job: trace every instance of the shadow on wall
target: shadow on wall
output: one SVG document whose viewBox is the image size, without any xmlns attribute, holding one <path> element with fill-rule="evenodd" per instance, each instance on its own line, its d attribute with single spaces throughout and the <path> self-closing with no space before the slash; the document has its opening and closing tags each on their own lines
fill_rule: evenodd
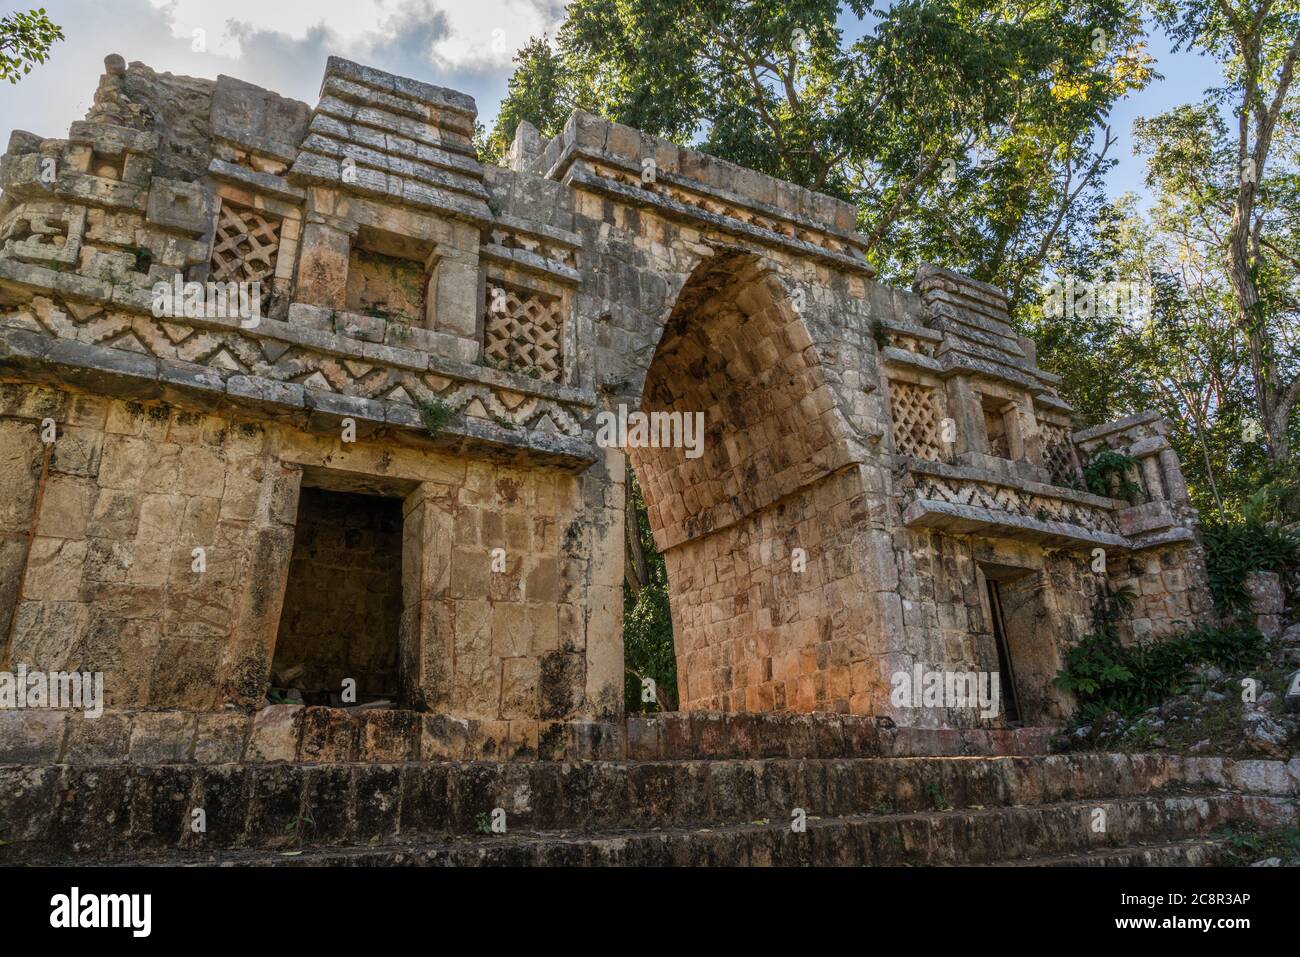
<svg viewBox="0 0 1300 957">
<path fill-rule="evenodd" d="M 398 700 L 399 632 L 402 608 L 402 501 L 396 498 L 304 487 L 301 492 L 294 545 L 272 670 L 272 692 L 284 700 L 323 705 L 360 704 L 377 699 Z M 355 681 L 356 701 L 348 703 L 341 697 L 345 679 Z"/>
</svg>

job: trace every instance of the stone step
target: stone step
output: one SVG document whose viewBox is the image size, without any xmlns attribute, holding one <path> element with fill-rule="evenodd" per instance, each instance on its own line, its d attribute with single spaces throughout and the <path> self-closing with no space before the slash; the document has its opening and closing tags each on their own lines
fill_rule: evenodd
<svg viewBox="0 0 1300 957">
<path fill-rule="evenodd" d="M 0 864 L 90 851 L 103 856 L 147 855 L 211 848 L 272 847 L 294 839 L 317 844 L 364 843 L 415 835 L 475 833 L 483 816 L 502 808 L 512 829 L 555 830 L 685 827 L 789 816 L 795 806 L 826 816 L 880 811 L 919 812 L 942 806 L 969 808 L 1043 804 L 1066 800 L 1143 796 L 1166 790 L 1229 788 L 1237 791 L 1289 795 L 1300 791 L 1300 779 L 1283 762 L 1237 762 L 1221 759 L 1087 753 L 1055 756 L 534 763 L 445 762 L 227 765 L 0 766 Z M 203 810 L 203 831 L 193 829 L 195 810 Z"/>
<path fill-rule="evenodd" d="M 114 859 L 245 848 L 381 843 L 447 834 L 474 834 L 498 807 L 512 830 L 593 832 L 707 826 L 763 819 L 786 820 L 796 806 L 825 817 L 869 813 L 922 813 L 941 807 L 972 809 L 1044 805 L 1070 800 L 1096 801 L 1227 790 L 1292 798 L 1300 791 L 1300 764 L 1160 755 L 1074 754 L 1037 757 L 1009 757 L 534 763 L 439 762 L 323 764 L 0 767 L 0 864 L 83 856 Z M 202 830 L 195 830 L 195 812 L 201 810 Z"/>
<path fill-rule="evenodd" d="M 75 711 L 0 709 L 0 765 L 75 764 L 79 765 L 264 763 L 274 761 L 308 764 L 363 762 L 386 764 L 414 761 L 622 761 L 751 758 L 845 758 L 970 755 L 1047 755 L 1056 727 L 938 729 L 901 726 L 869 716 L 835 714 L 682 712 L 627 716 L 624 722 L 546 722 L 517 740 L 503 735 L 499 722 L 404 710 L 352 710 L 319 706 L 269 705 L 254 713 L 106 710 L 96 721 L 83 721 Z M 293 337 L 326 332 L 307 326 L 382 320 L 294 304 L 284 330 L 297 329 Z"/>
<path fill-rule="evenodd" d="M 1013 860 L 996 861 L 986 866 L 1032 867 L 1133 867 L 1212 866 L 1218 863 L 1225 849 L 1226 841 L 1213 839 L 1198 839 L 1157 844 L 1097 849 L 1074 854 L 1031 857 Z"/>
<path fill-rule="evenodd" d="M 806 832 L 794 833 L 788 820 L 751 822 L 704 828 L 578 832 L 534 831 L 502 835 L 283 851 L 218 852 L 206 856 L 170 857 L 165 863 L 207 866 L 917 866 L 1009 863 L 1032 854 L 1044 862 L 1068 863 L 1073 855 L 1097 854 L 1100 860 L 1137 861 L 1142 845 L 1190 845 L 1199 836 L 1234 819 L 1249 818 L 1270 825 L 1295 818 L 1295 802 L 1289 799 L 1221 793 L 1201 796 L 1145 797 L 1108 801 L 1069 801 L 1033 807 L 1009 807 L 909 814 L 860 814 L 829 818 L 808 817 Z M 1106 830 L 1100 834 L 1092 827 L 1097 807 L 1106 811 Z M 1151 863 L 1180 856 L 1173 850 L 1152 855 Z M 1183 861 L 1193 864 L 1195 856 L 1184 852 Z"/>
<path fill-rule="evenodd" d="M 1058 729 L 1050 727 L 940 729 L 893 727 L 868 716 L 780 713 L 728 713 L 699 711 L 627 716 L 625 723 L 626 755 L 629 760 L 748 758 L 833 758 L 986 755 L 1042 755 L 1050 753 L 1050 741 Z"/>
</svg>

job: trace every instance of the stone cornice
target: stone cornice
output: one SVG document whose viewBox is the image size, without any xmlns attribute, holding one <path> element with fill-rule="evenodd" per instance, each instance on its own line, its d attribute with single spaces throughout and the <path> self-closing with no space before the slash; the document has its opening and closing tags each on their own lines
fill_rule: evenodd
<svg viewBox="0 0 1300 957">
<path fill-rule="evenodd" d="M 783 248 L 800 256 L 818 259 L 838 267 L 872 277 L 876 271 L 866 261 L 741 221 L 730 216 L 710 212 L 651 191 L 635 188 L 596 173 L 579 161 L 571 165 L 561 181 L 567 185 L 604 194 L 640 207 L 650 207 L 671 219 L 690 221 L 712 227 L 722 232 L 751 240 L 765 246 Z M 696 189 L 692 184 L 684 184 L 684 188 Z"/>
<path fill-rule="evenodd" d="M 509 428 L 472 416 L 457 414 L 431 437 L 414 407 L 402 402 L 366 398 L 314 389 L 301 384 L 239 374 L 222 375 L 220 370 L 183 361 L 163 359 L 18 329 L 0 327 L 0 372 L 20 379 L 142 399 L 165 399 L 211 406 L 230 402 L 316 432 L 337 432 L 344 417 L 354 419 L 362 436 L 385 427 L 395 435 L 443 450 L 464 452 L 519 463 L 530 462 L 581 471 L 598 459 L 596 448 L 587 441 L 552 432 Z"/>
</svg>

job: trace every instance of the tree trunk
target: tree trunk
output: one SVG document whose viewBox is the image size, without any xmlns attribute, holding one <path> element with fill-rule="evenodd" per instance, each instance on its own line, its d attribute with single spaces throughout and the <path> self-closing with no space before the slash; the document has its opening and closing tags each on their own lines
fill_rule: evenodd
<svg viewBox="0 0 1300 957">
<path fill-rule="evenodd" d="M 1228 243 L 1228 278 L 1237 299 L 1239 323 L 1247 338 L 1247 351 L 1263 429 L 1268 441 L 1268 457 L 1273 464 L 1283 464 L 1289 457 L 1288 423 L 1298 396 L 1296 382 L 1286 384 L 1279 381 L 1262 302 L 1252 269 L 1259 256 L 1259 230 L 1255 226 L 1255 207 L 1258 185 L 1263 177 L 1275 125 L 1286 98 L 1300 50 L 1300 35 L 1294 39 L 1282 63 L 1272 104 L 1265 106 L 1259 94 L 1259 78 L 1263 54 L 1259 30 L 1262 11 L 1248 32 L 1233 24 L 1245 75 L 1242 97 L 1238 110 L 1238 182 Z M 1251 144 L 1251 120 L 1254 124 L 1254 140 Z"/>
<path fill-rule="evenodd" d="M 640 540 L 640 517 L 633 490 L 633 477 L 629 467 L 625 483 L 625 581 L 635 598 L 648 583 L 648 573 L 644 554 Z"/>
</svg>

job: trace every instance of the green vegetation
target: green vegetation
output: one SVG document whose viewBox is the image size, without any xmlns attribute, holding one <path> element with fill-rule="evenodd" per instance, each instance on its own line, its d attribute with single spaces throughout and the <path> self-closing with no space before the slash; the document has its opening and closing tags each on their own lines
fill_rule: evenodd
<svg viewBox="0 0 1300 957">
<path fill-rule="evenodd" d="M 573 109 L 581 109 L 856 204 L 871 263 L 889 280 L 909 282 L 918 260 L 942 262 L 1009 289 L 1014 302 L 1035 287 L 1049 253 L 1062 235 L 1087 226 L 1087 215 L 1102 201 L 1102 181 L 1114 142 L 1105 126 L 1106 114 L 1123 96 L 1146 85 L 1154 74 L 1141 42 L 1141 14 L 1122 0 L 1043 1 L 1030 13 L 1004 0 L 902 0 L 875 11 L 864 0 L 777 0 L 759 5 L 736 0 L 573 0 L 553 41 L 537 36 L 519 51 L 498 120 L 478 142 L 485 162 L 504 156 L 520 122 L 527 119 L 547 138 L 556 135 Z"/>
<path fill-rule="evenodd" d="M 55 42 L 65 39 L 62 29 L 49 19 L 43 7 L 25 12 L 16 11 L 0 18 L 0 79 L 15 85 L 23 77 L 30 73 L 33 65 L 45 63 L 50 54 L 50 49 Z"/>
<path fill-rule="evenodd" d="M 1133 458 L 1110 449 L 1103 449 L 1094 454 L 1083 469 L 1083 477 L 1085 486 L 1089 492 L 1098 495 L 1122 498 L 1132 502 L 1136 501 L 1141 493 L 1141 488 L 1130 476 L 1137 463 Z"/>
<path fill-rule="evenodd" d="M 1246 589 L 1247 574 L 1258 571 L 1282 572 L 1300 565 L 1300 538 L 1277 527 L 1254 521 L 1207 524 L 1203 534 L 1210 587 L 1217 607 L 1224 614 L 1240 618 L 1249 613 L 1250 597 Z"/>
<path fill-rule="evenodd" d="M 282 832 L 296 844 L 301 845 L 315 833 L 317 826 L 310 809 L 305 809 L 304 811 L 286 824 Z"/>
<path fill-rule="evenodd" d="M 416 408 L 422 423 L 430 436 L 436 437 L 440 432 L 455 415 L 455 410 L 446 403 L 436 398 L 431 398 L 417 402 Z"/>
<path fill-rule="evenodd" d="M 1248 818 L 1239 818 L 1229 822 L 1221 829 L 1212 833 L 1211 837 L 1226 841 L 1225 858 L 1220 863 L 1233 866 L 1245 866 L 1260 860 L 1276 857 L 1284 863 L 1300 859 L 1300 826 L 1287 826 L 1276 828 L 1265 828 L 1258 822 Z"/>
<path fill-rule="evenodd" d="M 655 549 L 643 498 L 634 476 L 629 472 L 628 514 L 629 538 L 635 536 L 636 542 L 629 542 L 629 568 L 624 588 L 625 709 L 629 713 L 655 712 L 676 709 L 678 702 L 676 667 L 664 558 Z M 654 681 L 655 691 L 654 700 L 646 702 L 646 677 Z"/>
<path fill-rule="evenodd" d="M 1064 378 L 1061 391 L 1090 425 L 1155 408 L 1172 422 L 1168 437 L 1180 456 L 1194 503 L 1207 518 L 1294 522 L 1300 518 L 1300 497 L 1295 450 L 1300 437 L 1300 338 L 1300 230 L 1291 211 L 1300 206 L 1300 112 L 1295 108 L 1300 47 L 1300 4 L 1293 0 L 1155 0 L 1155 23 L 1178 47 L 1204 56 L 1217 70 L 1202 98 L 1135 121 L 1135 150 L 1145 159 L 1145 202 L 1132 195 L 1098 205 L 1087 233 L 1074 233 L 1049 256 L 1053 276 L 1150 283 L 1150 308 L 1136 315 L 1084 314 L 1048 316 L 1040 305 L 1028 303 L 1015 316 L 1036 342 L 1041 363 Z"/>
<path fill-rule="evenodd" d="M 942 811 L 952 810 L 952 805 L 944 796 L 941 792 L 937 784 L 931 783 L 926 786 L 926 791 L 931 803 L 935 810 Z"/>
<path fill-rule="evenodd" d="M 1139 641 L 1126 646 L 1121 641 L 1118 625 L 1132 608 L 1135 595 L 1128 589 L 1106 590 L 1093 609 L 1093 630 L 1066 652 L 1064 665 L 1053 681 L 1058 687 L 1073 694 L 1078 702 L 1075 720 L 1094 721 L 1112 711 L 1130 718 L 1185 690 L 1195 665 L 1209 665 L 1231 671 L 1252 667 L 1264 659 L 1265 643 L 1262 634 L 1248 626 L 1220 629 L 1204 627 L 1158 640 Z"/>
<path fill-rule="evenodd" d="M 151 267 L 153 254 L 150 249 L 139 247 L 134 247 L 127 250 L 135 258 L 135 271 L 146 275 Z"/>
</svg>

